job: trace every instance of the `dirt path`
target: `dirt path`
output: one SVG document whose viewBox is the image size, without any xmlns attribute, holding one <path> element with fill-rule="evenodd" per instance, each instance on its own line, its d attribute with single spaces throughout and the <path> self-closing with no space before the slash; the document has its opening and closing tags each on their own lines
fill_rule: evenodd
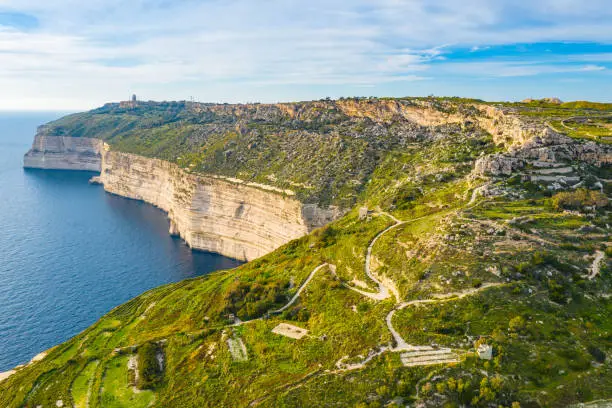
<svg viewBox="0 0 612 408">
<path fill-rule="evenodd" d="M 295 303 L 303 291 L 313 278 L 317 272 L 321 269 L 330 265 L 326 263 L 317 266 L 313 270 L 302 284 L 298 289 L 294 296 L 291 298 L 289 302 L 279 309 L 275 310 L 268 311 L 265 316 L 244 321 L 240 320 L 236 318 L 235 323 L 224 327 L 235 327 L 244 325 L 252 323 L 258 321 L 263 320 L 266 315 L 275 314 L 281 313 L 287 309 Z"/>
<path fill-rule="evenodd" d="M 365 272 L 368 277 L 378 285 L 378 293 L 372 293 L 359 290 L 360 289 L 351 288 L 363 295 L 375 300 L 383 300 L 389 298 L 391 294 L 389 287 L 385 286 L 372 272 L 371 267 L 372 250 L 378 239 L 388 232 L 406 223 L 405 221 L 401 221 L 386 213 L 382 213 L 392 218 L 395 222 L 395 224 L 387 228 L 375 236 L 375 237 L 368 246 L 365 263 Z"/>
<path fill-rule="evenodd" d="M 269 312 L 275 314 L 280 313 L 287 309 L 296 302 L 302 292 L 305 288 L 310 282 L 316 273 L 321 269 L 325 267 L 330 266 L 326 263 L 325 263 L 318 266 L 312 271 L 304 282 L 295 294 L 287 304 L 279 309 Z"/>
<path fill-rule="evenodd" d="M 486 283 L 480 287 L 457 292 L 452 292 L 436 296 L 429 299 L 414 300 L 406 302 L 401 302 L 398 294 L 394 293 L 398 299 L 394 308 L 389 312 L 385 318 L 386 325 L 396 343 L 395 347 L 388 345 L 382 345 L 371 351 L 359 361 L 354 363 L 344 363 L 350 356 L 345 356 L 336 362 L 336 370 L 327 373 L 334 373 L 362 369 L 374 358 L 386 352 L 402 352 L 410 355 L 406 358 L 413 360 L 408 364 L 411 366 L 432 364 L 432 360 L 423 359 L 423 362 L 418 361 L 420 356 L 426 357 L 435 354 L 455 354 L 450 349 L 433 347 L 428 345 L 412 345 L 405 341 L 393 326 L 392 320 L 396 311 L 412 305 L 435 303 L 457 300 L 494 286 L 500 286 L 502 283 Z M 372 250 L 378 239 L 388 232 L 402 225 L 415 222 L 429 216 L 428 215 L 407 221 L 402 221 L 387 213 L 382 212 L 378 215 L 385 215 L 392 219 L 395 223 L 377 234 L 368 245 L 364 268 L 367 275 L 378 287 L 378 292 L 369 292 L 358 289 L 344 283 L 345 287 L 373 300 L 378 301 L 389 298 L 394 290 L 388 286 L 371 271 Z M 267 315 L 280 313 L 286 310 L 295 303 L 303 291 L 312 280 L 318 271 L 328 266 L 330 271 L 337 278 L 335 264 L 323 263 L 314 268 L 288 303 L 279 309 L 267 312 Z M 225 327 L 234 327 L 265 319 L 262 317 L 245 321 L 240 321 Z M 439 360 L 434 364 L 443 364 L 450 360 Z M 261 400 L 252 401 L 252 405 L 261 402 Z M 312 378 L 312 376 L 306 376 L 304 380 Z M 300 381 L 301 385 L 306 381 Z"/>
<path fill-rule="evenodd" d="M 416 346 L 408 344 L 395 329 L 392 323 L 392 319 L 396 311 L 401 310 L 409 306 L 421 304 L 441 303 L 444 302 L 458 300 L 489 288 L 503 285 L 503 283 L 487 283 L 480 286 L 480 287 L 457 292 L 451 292 L 429 299 L 415 300 L 399 303 L 387 316 L 385 320 L 388 328 L 392 335 L 396 343 L 396 347 L 390 350 L 394 352 L 407 351 L 417 351 L 424 348 L 430 346 Z"/>
<path fill-rule="evenodd" d="M 599 250 L 595 252 L 595 256 L 593 262 L 591 266 L 590 271 L 588 278 L 590 280 L 592 280 L 599 275 L 601 266 L 601 264 L 605 256 L 605 252 Z"/>
<path fill-rule="evenodd" d="M 367 249 L 365 264 L 364 266 L 366 275 L 378 286 L 378 292 L 376 293 L 364 291 L 350 286 L 346 286 L 354 291 L 374 300 L 383 300 L 389 298 L 393 292 L 399 303 L 399 294 L 394 290 L 383 283 L 381 279 L 372 272 L 371 265 L 372 254 L 373 248 L 377 241 L 384 235 L 390 231 L 400 226 L 416 222 L 430 216 L 431 215 L 427 215 L 406 221 L 403 221 L 386 212 L 380 212 L 376 215 L 383 215 L 388 217 L 396 223 L 390 226 L 376 235 L 369 245 Z"/>
<path fill-rule="evenodd" d="M 381 346 L 375 350 L 371 350 L 367 356 L 360 361 L 350 364 L 343 362 L 350 357 L 345 356 L 336 363 L 337 369 L 333 372 L 340 372 L 364 368 L 366 364 L 374 358 L 388 351 L 408 353 L 413 360 L 418 360 L 419 355 L 427 356 L 439 352 L 451 354 L 451 349 L 436 349 L 432 346 L 412 345 L 405 341 L 393 325 L 392 319 L 396 311 L 412 305 L 444 302 L 463 298 L 492 287 L 502 285 L 502 283 L 487 283 L 479 287 L 457 292 L 451 292 L 428 299 L 401 302 L 397 293 L 397 305 L 389 312 L 385 318 L 386 325 L 396 343 L 395 347 L 387 346 Z M 368 292 L 346 285 L 350 289 L 374 300 L 383 300 L 389 298 L 393 289 L 386 286 L 384 282 L 371 272 L 371 260 L 373 248 L 378 239 L 391 230 L 405 224 L 417 221 L 428 216 L 421 217 L 408 221 L 402 221 L 387 213 L 378 213 L 389 217 L 396 223 L 377 234 L 368 246 L 365 265 L 365 271 L 369 278 L 378 285 L 378 293 Z M 478 188 L 472 194 L 471 204 L 476 199 Z M 422 365 L 432 364 L 430 360 L 424 359 Z M 330 269 L 335 276 L 335 266 L 330 264 Z M 412 362 L 411 365 L 421 365 L 419 362 Z"/>
<path fill-rule="evenodd" d="M 388 346 L 383 346 L 376 350 L 371 350 L 367 356 L 358 362 L 349 364 L 344 362 L 350 356 L 345 356 L 336 362 L 337 369 L 330 373 L 337 373 L 355 370 L 364 368 L 372 359 L 392 349 Z"/>
<path fill-rule="evenodd" d="M 545 125 L 549 127 L 552 130 L 557 133 L 562 134 L 566 134 L 566 132 L 560 130 L 555 127 L 549 122 L 545 122 Z M 573 129 L 567 127 L 563 122 L 562 124 L 563 126 L 571 130 Z"/>
</svg>

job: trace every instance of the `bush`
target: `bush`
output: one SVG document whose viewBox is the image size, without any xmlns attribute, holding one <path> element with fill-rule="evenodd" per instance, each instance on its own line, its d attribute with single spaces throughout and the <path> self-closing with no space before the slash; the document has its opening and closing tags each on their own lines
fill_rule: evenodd
<svg viewBox="0 0 612 408">
<path fill-rule="evenodd" d="M 521 316 L 516 316 L 509 321 L 509 330 L 512 332 L 520 332 L 524 330 L 526 325 L 525 319 Z"/>
<path fill-rule="evenodd" d="M 594 191 L 585 189 L 579 189 L 569 192 L 561 192 L 554 195 L 552 199 L 553 207 L 557 210 L 567 209 L 572 210 L 582 210 L 586 207 L 602 208 L 608 206 L 608 199 L 605 194 L 598 191 Z"/>
<path fill-rule="evenodd" d="M 138 368 L 139 376 L 137 384 L 139 389 L 154 389 L 159 386 L 163 378 L 163 373 L 157 358 L 157 354 L 161 352 L 161 351 L 158 345 L 154 343 L 148 342 L 139 347 L 138 352 Z"/>
<path fill-rule="evenodd" d="M 596 361 L 600 363 L 604 363 L 606 359 L 606 355 L 603 351 L 598 348 L 594 346 L 591 345 L 587 347 L 588 352 L 594 357 Z"/>
</svg>

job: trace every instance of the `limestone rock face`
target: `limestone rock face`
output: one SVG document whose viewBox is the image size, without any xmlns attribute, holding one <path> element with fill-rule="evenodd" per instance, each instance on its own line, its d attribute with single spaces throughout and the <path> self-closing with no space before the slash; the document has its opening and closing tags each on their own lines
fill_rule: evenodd
<svg viewBox="0 0 612 408">
<path fill-rule="evenodd" d="M 474 172 L 479 175 L 507 176 L 524 166 L 524 161 L 520 159 L 501 154 L 495 154 L 479 158 L 476 162 Z"/>
<path fill-rule="evenodd" d="M 170 223 L 169 234 L 182 237 L 191 248 L 217 253 L 240 260 L 248 261 L 264 255 L 292 240 L 300 237 L 315 229 L 341 217 L 346 211 L 336 207 L 322 208 L 314 204 L 304 204 L 287 194 L 265 185 L 249 185 L 239 180 L 191 174 L 169 162 L 126 153 L 114 152 L 102 140 L 61 136 L 49 136 L 40 131 L 36 136 L 32 148 L 24 157 L 24 167 L 31 168 L 98 171 L 100 175 L 92 179 L 93 183 L 103 184 L 106 191 L 121 196 L 145 201 L 158 207 L 168 213 Z"/>
<path fill-rule="evenodd" d="M 489 175 L 498 176 L 509 175 L 522 168 L 529 163 L 549 164 L 562 163 L 568 163 L 574 161 L 580 161 L 600 167 L 612 164 L 612 147 L 590 141 L 578 141 L 556 132 L 549 128 L 545 128 L 535 132 L 524 133 L 531 136 L 521 144 L 513 147 L 508 152 L 482 157 L 476 161 L 474 171 L 475 175 Z"/>
<path fill-rule="evenodd" d="M 342 210 L 332 207 L 325 209 L 312 205 L 304 205 L 292 197 L 245 184 L 216 177 L 191 174 L 166 161 L 113 151 L 106 148 L 103 154 L 101 174 L 98 181 L 103 184 L 106 191 L 118 195 L 148 202 L 167 212 L 170 220 L 170 234 L 182 237 L 191 248 L 214 252 L 237 259 L 248 261 L 264 255 L 290 241 L 306 234 L 312 230 L 338 218 L 344 214 Z"/>
<path fill-rule="evenodd" d="M 77 138 L 62 136 L 49 136 L 40 131 L 35 137 L 31 150 L 27 152 L 24 158 L 24 168 L 31 168 L 73 170 L 100 171 L 101 167 L 101 155 L 103 144 L 102 140 L 87 138 Z"/>
</svg>

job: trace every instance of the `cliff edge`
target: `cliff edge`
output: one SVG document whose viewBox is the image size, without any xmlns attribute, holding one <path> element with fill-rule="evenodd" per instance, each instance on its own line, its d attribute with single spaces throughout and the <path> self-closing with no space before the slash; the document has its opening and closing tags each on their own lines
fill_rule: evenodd
<svg viewBox="0 0 612 408">
<path fill-rule="evenodd" d="M 235 178 L 231 181 L 219 177 L 190 174 L 173 163 L 132 154 L 112 151 L 109 145 L 98 139 L 37 134 L 32 148 L 24 157 L 24 167 L 31 168 L 94 171 L 101 173 L 91 181 L 104 185 L 106 192 L 133 199 L 141 200 L 158 207 L 167 213 L 170 221 L 169 233 L 181 237 L 193 249 L 208 251 L 243 261 L 253 260 L 342 216 L 345 211 L 333 206 L 324 209 L 314 204 L 303 204 L 285 192 L 281 192 L 271 187 L 248 185 Z"/>
</svg>

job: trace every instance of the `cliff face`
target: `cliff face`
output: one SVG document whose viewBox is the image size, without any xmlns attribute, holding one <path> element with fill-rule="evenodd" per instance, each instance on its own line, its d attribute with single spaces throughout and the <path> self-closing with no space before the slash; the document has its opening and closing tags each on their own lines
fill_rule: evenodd
<svg viewBox="0 0 612 408">
<path fill-rule="evenodd" d="M 98 180 L 108 192 L 119 195 L 148 202 L 167 212 L 170 220 L 170 233 L 182 237 L 192 248 L 210 251 L 241 260 L 251 260 L 259 257 L 294 239 L 301 237 L 317 227 L 322 226 L 343 214 L 339 209 L 332 208 L 324 210 L 312 205 L 304 205 L 294 198 L 258 187 L 214 177 L 190 174 L 170 162 L 124 153 L 111 151 L 107 148 L 103 153 L 101 174 Z"/>
<path fill-rule="evenodd" d="M 151 203 L 168 213 L 171 234 L 181 236 L 191 248 L 209 251 L 237 259 L 247 261 L 260 257 L 284 244 L 340 217 L 345 212 L 335 207 L 322 209 L 312 204 L 304 204 L 287 194 L 281 193 L 267 186 L 249 185 L 240 181 L 191 174 L 166 161 L 113 151 L 102 141 L 94 139 L 39 135 L 35 139 L 32 149 L 24 156 L 24 167 L 33 168 L 100 171 L 100 176 L 95 178 L 110 193 Z"/>
<path fill-rule="evenodd" d="M 85 138 L 77 138 L 61 136 L 49 136 L 39 132 L 35 137 L 31 150 L 27 152 L 24 158 L 24 168 L 31 168 L 94 171 L 100 171 L 101 167 L 101 155 L 103 142 L 97 139 Z"/>
<path fill-rule="evenodd" d="M 475 122 L 483 129 L 492 135 L 496 144 L 512 147 L 520 146 L 541 133 L 543 127 L 530 124 L 520 120 L 516 115 L 511 115 L 496 107 L 482 104 L 473 104 L 464 106 L 460 108 L 447 103 L 441 103 L 437 107 L 434 102 L 421 100 L 414 100 L 409 104 L 402 103 L 396 100 L 384 100 L 366 101 L 345 100 L 336 102 L 341 110 L 349 116 L 358 117 L 367 117 L 375 121 L 382 120 L 391 121 L 401 119 L 410 121 L 424 127 L 438 126 L 443 124 L 456 123 L 463 124 L 467 122 Z"/>
</svg>

